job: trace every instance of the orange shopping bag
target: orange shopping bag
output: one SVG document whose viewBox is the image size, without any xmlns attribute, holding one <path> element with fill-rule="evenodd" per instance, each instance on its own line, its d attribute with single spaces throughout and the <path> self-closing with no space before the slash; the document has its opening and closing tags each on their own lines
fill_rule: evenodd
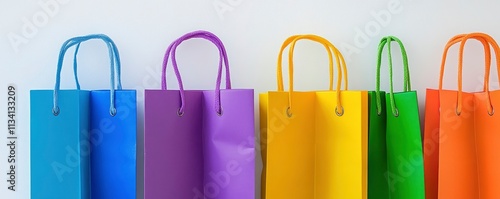
<svg viewBox="0 0 500 199">
<path fill-rule="evenodd" d="M 427 199 L 446 199 L 450 198 L 457 199 L 491 199 L 500 197 L 500 190 L 496 189 L 500 184 L 500 157 L 495 156 L 495 152 L 500 150 L 500 135 L 496 132 L 500 132 L 500 116 L 496 116 L 494 112 L 494 105 L 500 102 L 500 91 L 489 91 L 490 61 L 490 46 L 494 49 L 497 60 L 497 66 L 499 66 L 499 46 L 490 36 L 483 33 L 473 33 L 466 35 L 458 35 L 450 40 L 446 45 L 441 66 L 439 89 L 427 89 L 424 141 L 424 150 Z M 463 51 L 466 41 L 471 38 L 478 40 L 484 45 L 485 55 L 485 74 L 483 91 L 470 93 L 462 91 L 462 77 Z M 458 90 L 444 90 L 442 85 L 444 73 L 444 68 L 448 49 L 460 41 L 458 77 Z"/>
</svg>

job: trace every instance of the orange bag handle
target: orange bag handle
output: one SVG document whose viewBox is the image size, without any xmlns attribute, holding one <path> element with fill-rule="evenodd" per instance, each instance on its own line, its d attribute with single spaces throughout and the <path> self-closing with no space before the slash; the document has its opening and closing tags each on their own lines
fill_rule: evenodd
<svg viewBox="0 0 500 199">
<path fill-rule="evenodd" d="M 490 98 L 489 89 L 489 80 L 490 72 L 491 58 L 490 45 L 494 49 L 497 60 L 497 67 L 500 67 L 500 60 L 499 47 L 495 40 L 490 36 L 484 33 L 473 33 L 469 34 L 461 34 L 454 37 L 450 39 L 445 48 L 441 65 L 440 77 L 439 90 L 442 90 L 443 85 L 444 69 L 445 64 L 448 51 L 450 47 L 459 42 L 460 42 L 459 58 L 458 79 L 458 90 L 457 101 L 456 114 L 460 115 L 462 111 L 462 98 L 463 90 L 462 86 L 463 82 L 462 80 L 463 68 L 463 54 L 465 44 L 467 40 L 471 38 L 475 39 L 479 41 L 483 44 L 485 53 L 485 75 L 484 82 L 483 91 L 487 93 L 487 101 L 489 105 L 488 110 L 488 114 L 493 115 L 494 111 Z M 498 75 L 500 78 L 500 71 Z"/>
<path fill-rule="evenodd" d="M 323 44 L 328 52 L 329 60 L 329 69 L 330 83 L 329 90 L 333 90 L 333 60 L 332 51 L 334 56 L 335 55 L 338 74 L 336 90 L 337 92 L 337 102 L 336 113 L 338 116 L 342 116 L 344 112 L 340 99 L 340 88 L 344 77 L 344 89 L 347 90 L 348 86 L 347 71 L 345 61 L 342 55 L 337 48 L 326 39 L 322 37 L 315 35 L 308 34 L 306 35 L 295 35 L 288 38 L 283 44 L 280 51 L 278 59 L 277 69 L 278 91 L 284 91 L 282 69 L 282 54 L 286 47 L 290 45 L 288 60 L 289 64 L 289 106 L 287 110 L 287 114 L 290 118 L 292 115 L 292 103 L 293 81 L 294 77 L 293 72 L 293 54 L 295 45 L 298 40 L 306 39 L 317 42 Z"/>
<path fill-rule="evenodd" d="M 460 78 L 462 76 L 463 54 L 463 50 L 467 40 L 470 38 L 476 37 L 477 36 L 481 36 L 487 40 L 491 46 L 492 46 L 495 53 L 496 62 L 497 68 L 497 73 L 498 77 L 500 77 L 500 71 L 498 71 L 498 69 L 500 66 L 500 56 L 499 52 L 500 48 L 498 44 L 491 36 L 484 33 L 472 33 L 463 38 L 460 48 L 460 53 L 459 58 L 460 56 L 459 65 L 459 74 Z M 487 95 L 486 99 L 489 106 L 487 107 L 488 113 L 491 117 L 494 113 L 494 108 L 491 101 L 490 97 L 489 88 L 490 70 L 488 66 L 486 75 L 485 76 L 484 89 Z M 458 111 L 457 113 L 461 113 L 462 107 L 462 89 L 463 88 L 459 87 L 458 100 L 460 100 L 457 107 Z M 462 79 L 459 79 L 459 84 L 461 87 L 462 83 Z"/>
<path fill-rule="evenodd" d="M 449 40 L 445 48 L 444 52 L 442 56 L 442 60 L 440 72 L 440 75 L 439 90 L 443 90 L 442 89 L 445 67 L 445 63 L 447 58 L 447 53 L 449 49 L 450 48 L 457 43 L 461 42 L 462 40 L 467 34 L 461 34 L 455 36 Z M 483 44 L 485 53 L 485 74 L 489 72 L 488 68 L 489 69 L 491 61 L 491 55 L 489 46 L 489 42 L 487 41 L 482 37 L 475 37 L 473 38 L 479 41 Z M 483 92 L 485 88 L 483 86 Z M 486 81 L 486 77 L 485 75 L 485 79 Z M 460 78 L 460 77 L 461 76 L 457 77 Z"/>
</svg>

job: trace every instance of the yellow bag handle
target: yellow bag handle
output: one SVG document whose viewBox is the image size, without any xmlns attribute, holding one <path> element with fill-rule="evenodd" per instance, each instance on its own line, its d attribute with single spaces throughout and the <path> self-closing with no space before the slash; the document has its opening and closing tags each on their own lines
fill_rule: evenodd
<svg viewBox="0 0 500 199">
<path fill-rule="evenodd" d="M 344 77 L 344 90 L 348 90 L 348 84 L 347 71 L 345 61 L 342 55 L 336 47 L 330 42 L 326 39 L 322 37 L 315 35 L 308 34 L 306 35 L 295 35 L 288 38 L 283 44 L 280 51 L 278 59 L 277 70 L 277 75 L 278 91 L 284 91 L 282 69 L 282 56 L 284 49 L 290 45 L 289 54 L 288 59 L 289 57 L 289 106 L 287 110 L 287 114 L 290 118 L 292 115 L 292 103 L 293 81 L 293 54 L 295 45 L 298 40 L 306 39 L 313 41 L 323 44 L 328 52 L 329 60 L 329 69 L 330 81 L 329 90 L 333 90 L 333 60 L 332 51 L 334 56 L 335 55 L 338 74 L 336 90 L 337 92 L 337 106 L 335 111 L 338 116 L 343 116 L 344 110 L 341 104 L 340 95 L 340 89 L 343 77 Z"/>
</svg>

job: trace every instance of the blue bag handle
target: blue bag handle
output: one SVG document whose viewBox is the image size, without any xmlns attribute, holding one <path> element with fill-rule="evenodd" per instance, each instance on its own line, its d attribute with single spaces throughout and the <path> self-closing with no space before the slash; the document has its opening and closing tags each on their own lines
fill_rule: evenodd
<svg viewBox="0 0 500 199">
<path fill-rule="evenodd" d="M 110 78 L 111 87 L 110 92 L 110 115 L 115 116 L 117 112 L 114 100 L 115 96 L 115 83 L 117 91 L 122 89 L 121 80 L 121 71 L 120 69 L 121 65 L 118 51 L 115 43 L 107 36 L 103 34 L 91 34 L 93 35 L 81 36 L 72 38 L 63 43 L 59 55 L 56 77 L 56 82 L 54 92 L 54 105 L 52 111 L 56 117 L 60 112 L 58 105 L 58 93 L 60 89 L 60 77 L 65 54 L 68 49 L 76 45 L 74 56 L 74 76 L 76 84 L 77 90 L 80 90 L 80 86 L 77 74 L 77 55 L 80 46 L 83 42 L 94 39 L 99 39 L 104 41 L 108 47 L 109 54 L 110 60 L 110 69 L 111 73 Z M 116 74 L 116 83 L 115 80 L 115 72 Z"/>
</svg>

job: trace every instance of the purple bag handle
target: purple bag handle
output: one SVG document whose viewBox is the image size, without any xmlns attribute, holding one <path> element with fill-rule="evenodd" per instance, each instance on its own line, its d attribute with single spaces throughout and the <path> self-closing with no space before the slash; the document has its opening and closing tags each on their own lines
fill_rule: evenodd
<svg viewBox="0 0 500 199">
<path fill-rule="evenodd" d="M 176 50 L 179 45 L 184 41 L 195 38 L 202 38 L 210 41 L 218 47 L 219 51 L 220 59 L 216 84 L 215 93 L 215 111 L 220 117 L 223 113 L 220 97 L 220 88 L 222 76 L 222 69 L 223 63 L 225 67 L 226 79 L 226 89 L 231 89 L 230 73 L 229 68 L 229 64 L 227 54 L 224 46 L 221 40 L 217 36 L 212 33 L 205 31 L 200 30 L 188 33 L 179 38 L 170 44 L 165 54 L 162 69 L 162 90 L 167 90 L 166 76 L 166 71 L 170 55 L 172 58 L 172 64 L 179 84 L 181 101 L 181 106 L 178 111 L 178 115 L 181 116 L 184 114 L 185 102 L 185 98 L 184 89 L 181 76 L 177 65 L 176 56 Z"/>
</svg>

